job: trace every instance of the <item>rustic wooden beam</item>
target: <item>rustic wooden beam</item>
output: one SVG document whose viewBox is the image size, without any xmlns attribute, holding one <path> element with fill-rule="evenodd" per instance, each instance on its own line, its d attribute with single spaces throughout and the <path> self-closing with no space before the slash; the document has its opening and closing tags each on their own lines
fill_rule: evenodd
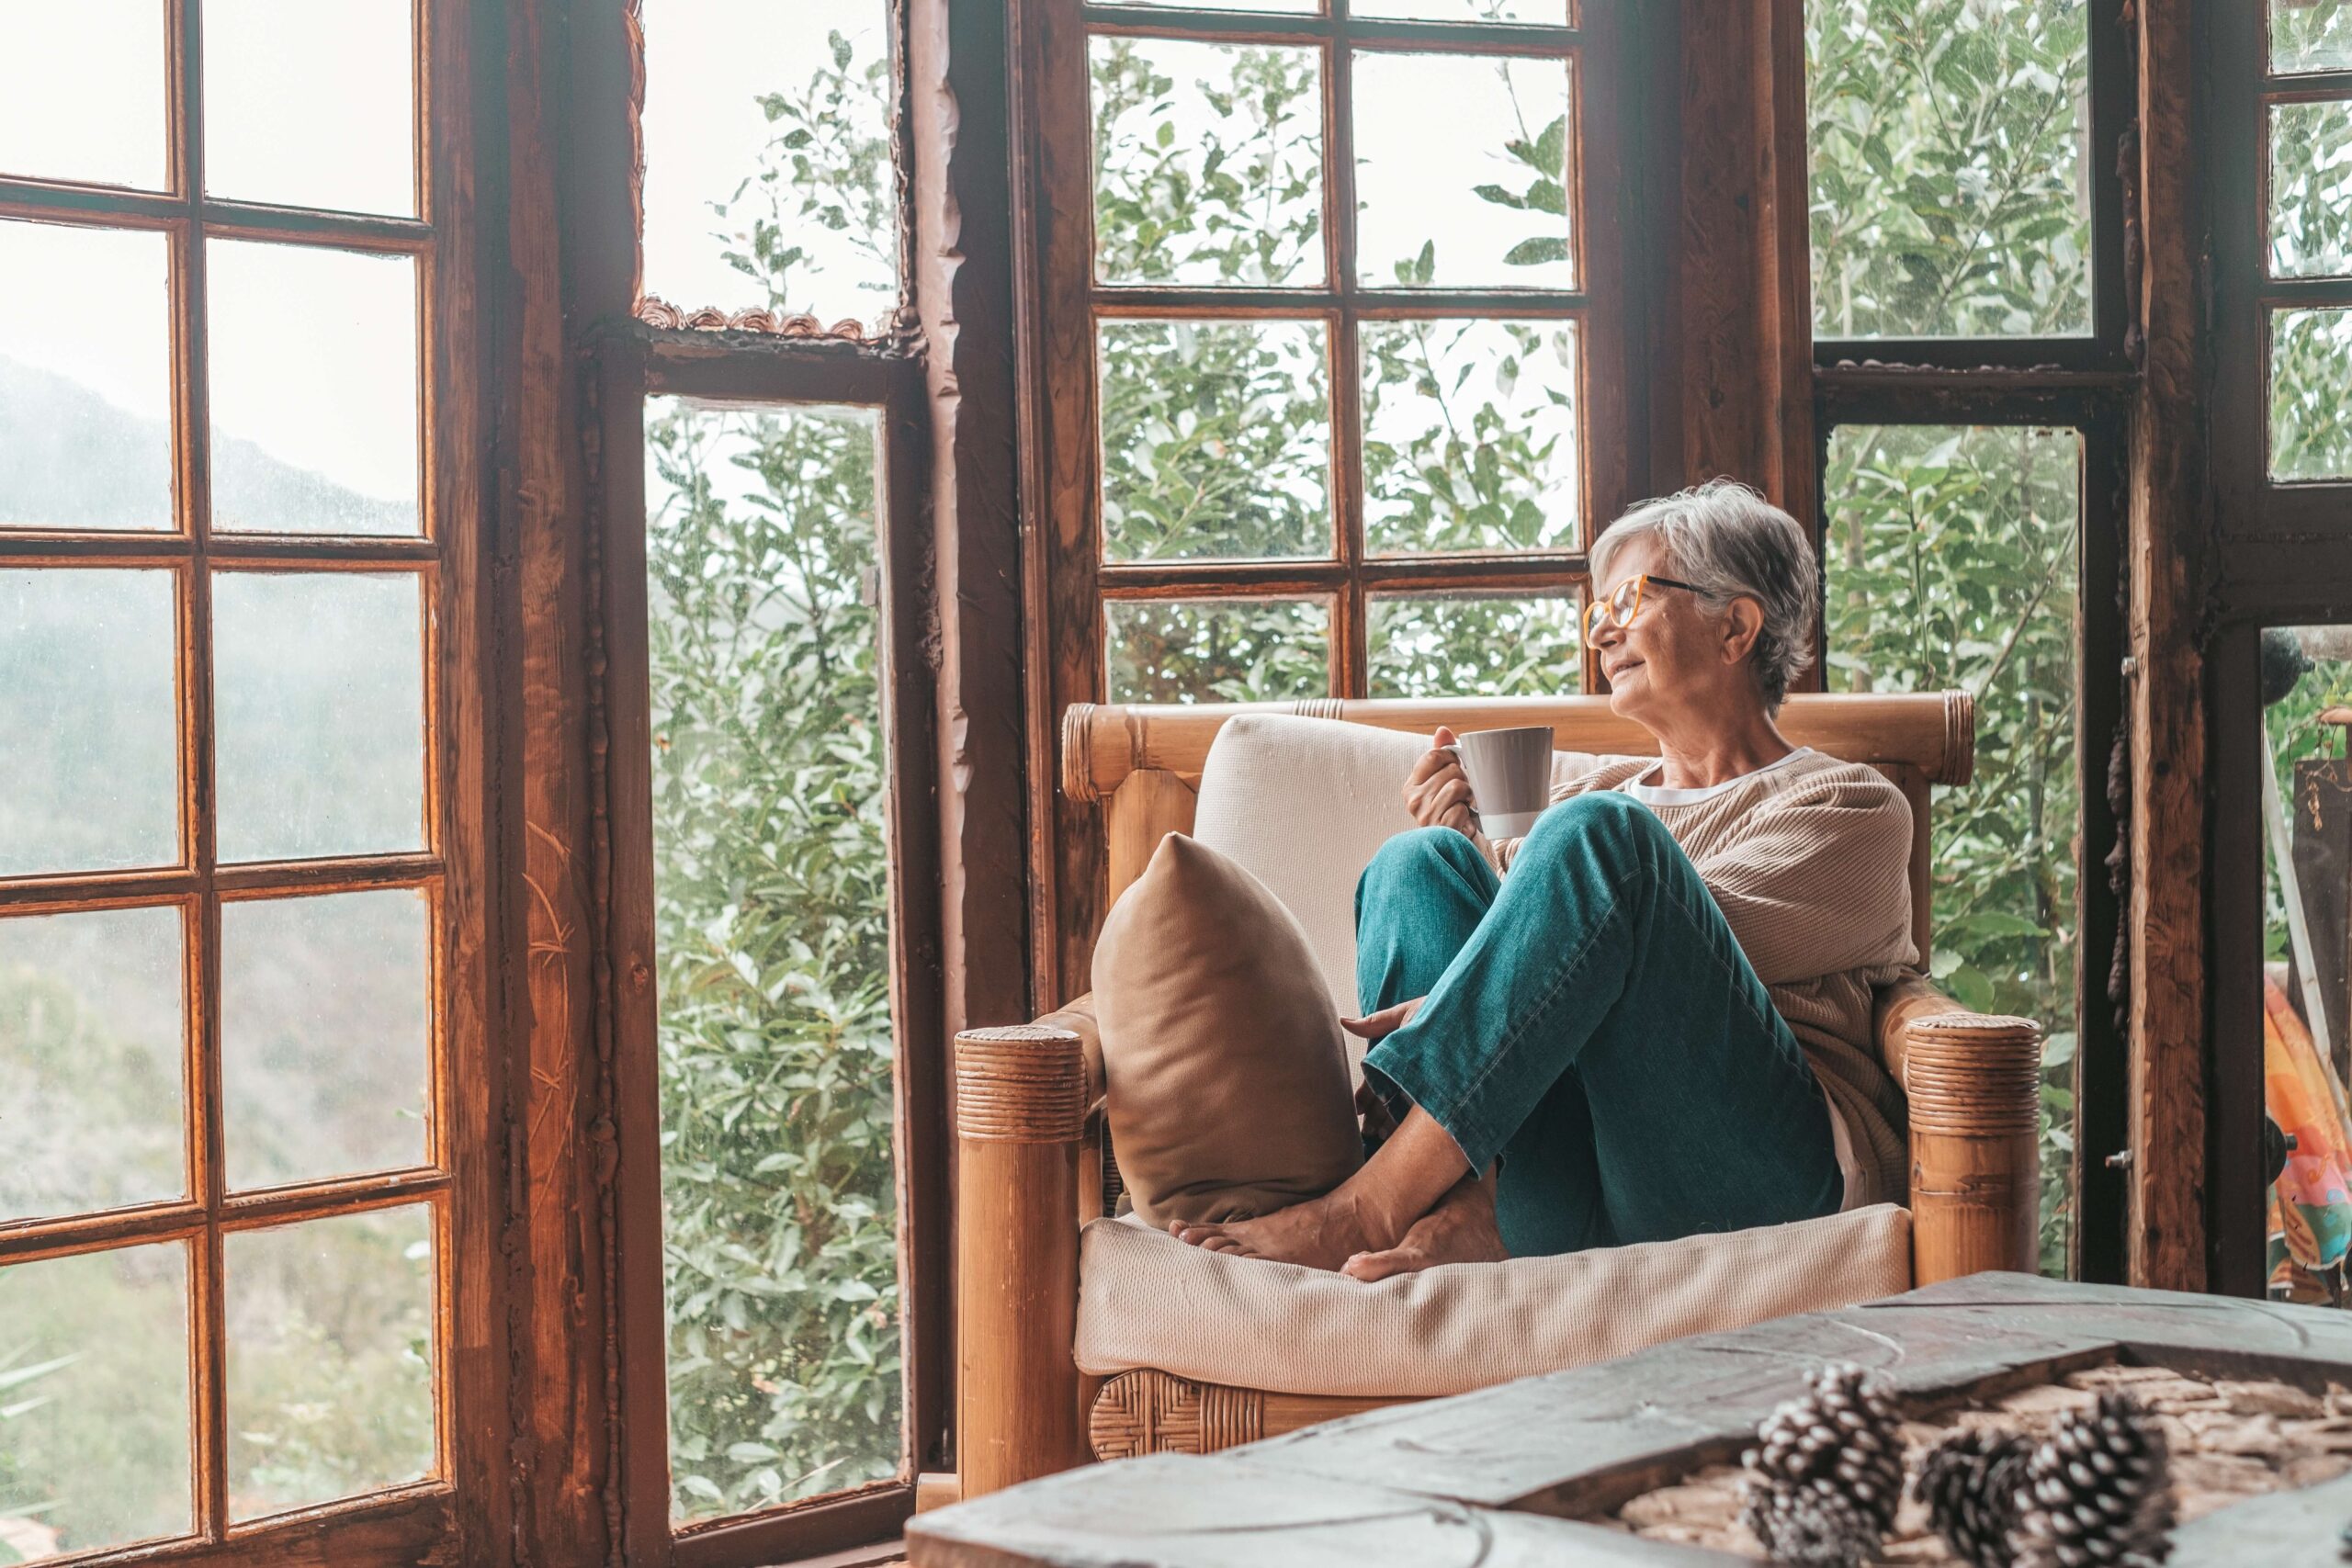
<svg viewBox="0 0 2352 1568">
<path fill-rule="evenodd" d="M 2136 8 L 2137 75 L 2136 216 L 2126 251 L 2136 261 L 2134 334 L 2143 374 L 2134 400 L 2129 499 L 2130 814 L 2129 1151 L 2127 1268 L 2133 1283 L 2201 1291 L 2207 1279 L 2205 863 L 2204 537 L 2207 530 L 2205 425 L 2199 397 L 2206 356 L 2199 317 L 2201 202 L 2197 182 L 2197 50 L 2190 0 L 2142 0 Z"/>
</svg>

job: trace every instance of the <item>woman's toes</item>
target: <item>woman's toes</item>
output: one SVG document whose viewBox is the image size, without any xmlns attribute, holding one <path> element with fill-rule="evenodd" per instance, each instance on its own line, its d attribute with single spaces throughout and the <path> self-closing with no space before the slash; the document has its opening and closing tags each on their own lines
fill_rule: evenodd
<svg viewBox="0 0 2352 1568">
<path fill-rule="evenodd" d="M 1340 1271 L 1347 1277 L 1362 1282 L 1374 1282 L 1400 1272 L 1408 1271 L 1414 1266 L 1404 1247 L 1358 1253 L 1350 1258 Z"/>
</svg>

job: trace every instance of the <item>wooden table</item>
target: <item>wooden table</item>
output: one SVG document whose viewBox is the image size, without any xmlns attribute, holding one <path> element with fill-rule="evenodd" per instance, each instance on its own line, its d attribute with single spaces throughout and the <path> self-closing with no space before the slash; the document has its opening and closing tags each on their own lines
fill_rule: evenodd
<svg viewBox="0 0 2352 1568">
<path fill-rule="evenodd" d="M 1999 1393 L 2116 1359 L 2220 1376 L 2276 1379 L 2314 1389 L 2352 1380 L 2352 1313 L 1985 1273 L 1847 1310 L 1792 1317 L 1443 1400 L 1390 1407 L 1210 1456 L 1161 1456 L 1069 1472 L 910 1520 L 906 1536 L 915 1568 L 1366 1568 L 1366 1564 L 1496 1568 L 1568 1563 L 1632 1568 L 1719 1567 L 1736 1560 L 1579 1522 L 1703 1464 L 1731 1460 L 1758 1421 L 1826 1361 L 1852 1361 L 1882 1371 L 1910 1399 Z M 2196 1520 L 2177 1531 L 2172 1568 L 2342 1568 L 2338 1533 L 2352 1516 L 2352 1476 L 2319 1486 L 2253 1499 Z"/>
</svg>

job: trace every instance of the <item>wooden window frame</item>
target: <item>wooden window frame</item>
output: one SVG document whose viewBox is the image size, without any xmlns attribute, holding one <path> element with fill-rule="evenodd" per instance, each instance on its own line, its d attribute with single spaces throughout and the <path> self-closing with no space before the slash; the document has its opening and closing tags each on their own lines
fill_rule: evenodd
<svg viewBox="0 0 2352 1568">
<path fill-rule="evenodd" d="M 2211 1289 L 2258 1300 L 2267 1281 L 2265 1168 L 2260 1154 L 2265 1105 L 2261 991 L 2265 851 L 2261 822 L 2259 644 L 2265 627 L 2352 622 L 2352 479 L 2275 482 L 2268 475 L 2268 314 L 2274 307 L 2352 305 L 2352 278 L 2271 278 L 2267 265 L 2269 181 L 2267 111 L 2271 103 L 2352 99 L 2352 71 L 2271 76 L 2265 5 L 2203 8 L 2198 47 L 2205 134 L 2190 173 L 2207 197 L 2211 290 L 2210 464 L 2212 509 L 2185 550 L 2201 594 L 2205 754 L 2211 794 L 2200 858 L 2210 880 L 2210 966 L 2205 987 L 2210 1043 L 2204 1061 L 2181 1063 L 2178 1076 L 2198 1068 L 2205 1111 L 2207 1255 Z"/>
<path fill-rule="evenodd" d="M 574 1438 L 610 1455 L 601 1495 L 612 1550 L 633 1565 L 739 1568 L 856 1549 L 892 1538 L 913 1510 L 917 1476 L 950 1468 L 952 1369 L 946 1040 L 937 708 L 930 385 L 916 343 L 910 35 L 917 7 L 890 3 L 894 135 L 901 181 L 900 301 L 874 330 L 712 302 L 649 299 L 641 285 L 639 118 L 648 62 L 639 0 L 616 0 L 577 23 L 572 215 L 564 241 L 583 377 L 585 537 L 549 541 L 548 567 L 581 597 L 524 610 L 551 642 L 580 638 L 587 680 L 550 670 L 537 687 L 568 720 L 548 741 L 583 727 L 589 749 L 569 823 L 587 842 L 584 897 L 555 917 L 590 922 L 587 972 L 549 977 L 548 999 L 580 998 L 591 1012 L 586 1038 L 570 1029 L 536 1047 L 542 1058 L 595 1071 L 586 1180 L 595 1209 L 585 1283 L 603 1300 L 604 1337 L 570 1336 L 565 1348 L 606 1388 L 603 1408 L 575 1414 Z M 887 716 L 898 1211 L 905 1411 L 901 1476 L 775 1508 L 673 1526 L 671 1518 L 655 968 L 650 657 L 646 570 L 645 404 L 665 395 L 754 408 L 796 404 L 865 407 L 878 415 L 877 502 Z M 551 863 L 570 880 L 582 872 L 577 857 L 560 853 Z"/>
<path fill-rule="evenodd" d="M 1366 695 L 1368 597 L 1396 592 L 1581 592 L 1590 537 L 1627 502 L 1641 466 L 1644 301 L 1628 263 L 1626 233 L 1633 221 L 1623 80 L 1639 69 L 1641 28 L 1621 0 L 1576 0 L 1566 26 L 1404 21 L 1351 17 L 1343 0 L 1315 15 L 1277 16 L 1062 0 L 1018 0 L 1014 7 L 1017 243 L 1023 252 L 1023 489 L 1025 513 L 1030 819 L 1050 829 L 1031 835 L 1032 953 L 1038 1006 L 1081 990 L 1105 887 L 1105 849 L 1097 815 L 1053 791 L 1057 716 L 1075 702 L 1102 700 L 1106 602 L 1305 599 L 1329 606 L 1329 696 Z M 1095 37 L 1158 38 L 1313 50 L 1320 54 L 1323 279 L 1313 285 L 1249 288 L 1102 284 L 1094 280 L 1090 42 Z M 1151 318 L 1313 321 L 1325 325 L 1330 422 L 1330 554 L 1318 559 L 1106 561 L 1101 530 L 1096 323 Z M 1577 287 L 1564 290 L 1366 287 L 1357 276 L 1351 67 L 1357 51 L 1564 59 L 1572 72 L 1575 127 L 1570 183 Z M 1445 318 L 1575 320 L 1578 326 L 1579 520 L 1576 542 L 1556 550 L 1373 556 L 1365 548 L 1359 321 Z"/>
<path fill-rule="evenodd" d="M 0 880 L 0 914 L 14 916 L 145 906 L 181 909 L 185 989 L 183 1112 L 190 1196 L 87 1215 L 0 1224 L 0 1266 L 175 1239 L 188 1246 L 194 1534 L 69 1556 L 59 1562 L 235 1562 L 300 1557 L 389 1567 L 451 1552 L 483 1526 L 470 1492 L 505 1461 L 492 1413 L 504 1406 L 499 1282 L 484 1265 L 496 1249 L 489 1129 L 498 1074 L 491 1042 L 492 987 L 481 957 L 501 931 L 488 899 L 479 547 L 481 486 L 479 386 L 467 351 L 479 320 L 464 265 L 478 222 L 467 167 L 471 104 L 459 0 L 412 0 L 417 218 L 374 217 L 211 197 L 203 193 L 201 8 L 196 0 L 165 4 L 170 154 L 164 192 L 0 178 L 0 217 L 164 234 L 169 251 L 175 526 L 171 533 L 0 530 L 0 568 L 164 569 L 175 580 L 180 864 L 175 868 Z M 210 526 L 205 243 L 210 237 L 280 242 L 414 258 L 418 296 L 420 534 L 413 538 L 215 533 Z M 417 578 L 424 611 L 418 649 L 424 678 L 423 851 L 218 866 L 212 812 L 210 572 L 215 568 L 277 572 L 382 572 Z M 427 1164 L 231 1195 L 221 1129 L 219 906 L 235 899 L 388 887 L 423 890 L 431 911 Z M 438 1474 L 424 1480 L 238 1524 L 228 1514 L 223 1236 L 257 1227 L 423 1204 L 434 1226 L 433 1391 Z"/>
</svg>

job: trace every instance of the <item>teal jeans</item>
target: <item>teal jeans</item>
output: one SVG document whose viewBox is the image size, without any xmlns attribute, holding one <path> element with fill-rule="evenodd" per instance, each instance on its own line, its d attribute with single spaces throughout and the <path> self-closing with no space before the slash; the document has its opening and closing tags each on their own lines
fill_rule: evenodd
<svg viewBox="0 0 2352 1568">
<path fill-rule="evenodd" d="M 1449 829 L 1422 829 L 1390 839 L 1363 874 L 1356 894 L 1359 996 L 1366 1012 L 1426 996 L 1417 1016 L 1367 1053 L 1367 1077 L 1399 1115 L 1409 1099 L 1444 1127 L 1477 1171 L 1500 1159 L 1496 1200 L 1503 1239 L 1513 1256 L 1545 1255 L 1790 1222 L 1836 1212 L 1844 1195 L 1826 1106 L 1808 1064 L 1690 861 L 1647 807 L 1621 792 L 1592 792 L 1551 807 L 1521 845 L 1508 877 L 1499 877 L 1467 838 Z"/>
</svg>

